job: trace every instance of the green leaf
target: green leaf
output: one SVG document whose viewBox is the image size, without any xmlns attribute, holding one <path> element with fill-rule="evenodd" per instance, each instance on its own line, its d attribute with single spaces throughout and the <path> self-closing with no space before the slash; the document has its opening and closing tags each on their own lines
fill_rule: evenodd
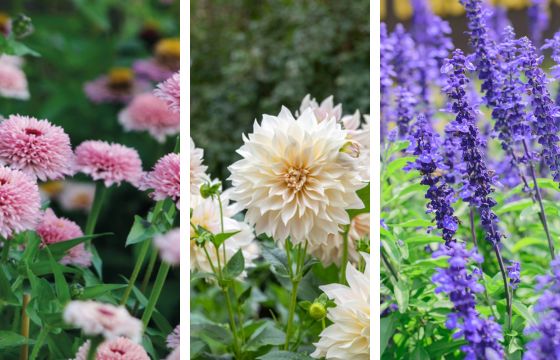
<svg viewBox="0 0 560 360">
<path fill-rule="evenodd" d="M 424 348 L 423 346 L 419 345 L 418 344 L 410 357 L 411 360 L 430 360 L 430 357 L 428 353 Z"/>
<path fill-rule="evenodd" d="M 396 224 L 388 224 L 388 226 L 394 227 L 392 226 L 398 227 L 407 228 L 414 227 L 412 228 L 421 227 L 426 227 L 433 226 L 433 222 L 428 220 L 420 219 L 412 219 Z"/>
<path fill-rule="evenodd" d="M 547 241 L 546 238 L 525 237 L 520 240 L 515 242 L 512 247 L 511 250 L 514 254 L 522 250 L 527 247 L 534 245 L 540 245 L 544 247 L 548 246 L 547 245 Z"/>
<path fill-rule="evenodd" d="M 533 312 L 528 309 L 524 304 L 519 301 L 514 299 L 512 302 L 512 307 L 514 311 L 526 320 L 529 325 L 533 325 L 537 324 L 537 322 L 533 314 Z"/>
<path fill-rule="evenodd" d="M 56 292 L 58 297 L 63 305 L 70 301 L 71 298 L 69 289 L 68 284 L 63 273 L 61 269 L 61 265 L 56 262 L 53 257 L 48 247 L 46 250 L 49 256 L 49 260 L 52 271 L 54 275 Z"/>
<path fill-rule="evenodd" d="M 410 162 L 414 162 L 417 158 L 413 156 L 407 156 L 405 157 L 397 158 L 388 164 L 385 171 L 385 177 L 389 177 L 395 173 L 396 171 L 401 170 Z"/>
<path fill-rule="evenodd" d="M 386 160 L 387 159 L 397 152 L 399 152 L 406 149 L 410 146 L 410 141 L 406 140 L 400 140 L 402 141 L 398 141 L 391 143 L 385 155 Z"/>
<path fill-rule="evenodd" d="M 270 352 L 257 358 L 257 360 L 314 360 L 311 357 L 303 353 L 297 353 L 286 351 L 276 350 L 274 350 Z"/>
<path fill-rule="evenodd" d="M 232 337 L 229 331 L 226 327 L 215 324 L 207 323 L 203 323 L 201 324 L 191 324 L 191 335 L 195 335 L 199 337 L 207 337 L 215 341 L 220 342 L 227 345 L 231 343 Z"/>
<path fill-rule="evenodd" d="M 224 276 L 228 279 L 234 279 L 238 277 L 244 270 L 245 264 L 243 254 L 240 248 L 230 259 L 226 265 L 224 269 Z"/>
<path fill-rule="evenodd" d="M 267 263 L 270 264 L 271 270 L 274 274 L 281 278 L 289 278 L 289 274 L 287 264 L 287 260 L 285 252 L 283 250 L 276 247 L 268 246 L 263 246 L 263 252 L 262 254 Z"/>
<path fill-rule="evenodd" d="M 102 234 L 97 234 L 86 236 L 76 238 L 52 244 L 47 246 L 55 260 L 59 260 L 66 255 L 67 251 L 72 248 L 91 239 L 98 238 L 98 237 L 112 235 L 112 233 L 100 233 Z"/>
<path fill-rule="evenodd" d="M 213 236 L 212 241 L 217 248 L 218 248 L 222 245 L 224 241 L 240 232 L 240 229 L 239 231 L 220 233 L 219 233 Z"/>
<path fill-rule="evenodd" d="M 9 331 L 0 331 L 0 349 L 4 349 L 12 347 L 15 347 L 23 345 L 27 343 L 27 339 L 23 336 L 17 333 Z"/>
<path fill-rule="evenodd" d="M 120 289 L 124 288 L 128 285 L 124 284 L 101 284 L 97 285 L 90 286 L 85 288 L 83 293 L 78 297 L 83 300 L 88 299 L 95 299 L 109 292 Z"/>
<path fill-rule="evenodd" d="M 246 345 L 247 350 L 256 350 L 263 346 L 272 345 L 281 345 L 285 343 L 285 336 L 284 332 L 278 329 L 271 323 L 267 323 L 253 334 L 249 340 Z"/>
<path fill-rule="evenodd" d="M 391 314 L 390 316 L 386 317 L 380 319 L 380 355 L 384 355 L 383 354 L 388 344 L 390 339 L 391 339 L 396 328 L 397 323 L 396 314 Z"/>
<path fill-rule="evenodd" d="M 251 295 L 253 287 L 251 286 L 248 287 L 248 288 L 241 293 L 238 299 L 238 301 L 239 305 L 243 305 Z"/>
<path fill-rule="evenodd" d="M 397 302 L 400 313 L 405 313 L 408 307 L 409 303 L 409 297 L 410 289 L 409 284 L 400 279 L 396 284 L 394 288 L 395 298 Z"/>
<path fill-rule="evenodd" d="M 15 305 L 19 304 L 18 300 L 11 288 L 10 282 L 7 277 L 5 268 L 2 264 L 0 267 L 0 301 L 6 304 Z M 0 336 L 0 341 L 2 339 Z"/>
<path fill-rule="evenodd" d="M 361 209 L 351 209 L 347 210 L 348 214 L 351 219 L 360 214 L 365 213 L 369 213 L 370 211 L 370 184 L 369 182 L 366 186 L 360 189 L 356 192 L 358 196 L 362 201 L 364 205 L 365 206 Z"/>
<path fill-rule="evenodd" d="M 127 246 L 145 241 L 150 239 L 154 237 L 158 233 L 158 229 L 148 221 L 137 215 L 134 218 L 134 222 L 132 227 L 128 235 L 125 246 Z"/>
<path fill-rule="evenodd" d="M 499 215 L 509 212 L 514 212 L 523 210 L 526 208 L 533 206 L 533 200 L 529 199 L 524 198 L 526 199 L 522 199 L 512 202 L 508 203 L 496 209 L 496 214 Z"/>
</svg>

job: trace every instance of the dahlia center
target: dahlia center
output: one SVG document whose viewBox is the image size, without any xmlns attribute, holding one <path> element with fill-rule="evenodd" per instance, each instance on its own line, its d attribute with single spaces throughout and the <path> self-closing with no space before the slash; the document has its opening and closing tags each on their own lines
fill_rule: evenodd
<svg viewBox="0 0 560 360">
<path fill-rule="evenodd" d="M 297 192 L 303 189 L 306 183 L 308 178 L 309 170 L 301 167 L 298 168 L 294 167 L 290 167 L 287 172 L 283 176 L 284 180 L 288 188 L 290 188 Z"/>
<path fill-rule="evenodd" d="M 27 128 L 26 127 L 25 132 L 27 135 L 40 136 L 42 135 L 42 132 L 40 130 L 31 128 Z"/>
</svg>

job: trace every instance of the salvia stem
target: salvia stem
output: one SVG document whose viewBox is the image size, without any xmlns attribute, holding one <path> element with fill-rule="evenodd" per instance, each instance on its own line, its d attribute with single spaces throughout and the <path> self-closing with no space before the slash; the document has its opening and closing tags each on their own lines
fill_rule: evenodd
<svg viewBox="0 0 560 360">
<path fill-rule="evenodd" d="M 96 186 L 93 204 L 86 223 L 85 231 L 85 235 L 93 235 L 100 211 L 107 194 L 108 189 L 101 181 L 97 181 Z"/>
<path fill-rule="evenodd" d="M 473 207 L 469 207 L 469 211 L 470 227 L 472 241 L 475 247 L 478 249 L 478 245 L 476 236 L 475 223 L 474 211 Z"/>
<path fill-rule="evenodd" d="M 25 339 L 29 339 L 29 332 L 30 320 L 27 314 L 26 310 L 30 300 L 30 294 L 23 294 L 23 300 L 21 312 L 21 334 Z M 29 346 L 27 341 L 21 346 L 20 360 L 28 360 L 29 354 Z"/>
<path fill-rule="evenodd" d="M 147 305 L 141 320 L 146 329 L 155 309 L 155 307 L 159 298 L 169 271 L 170 269 L 170 264 L 166 262 L 162 262 L 158 271 L 154 285 Z"/>
<path fill-rule="evenodd" d="M 382 260 L 392 276 L 396 282 L 398 279 L 398 278 L 397 274 L 389 260 L 383 250 L 380 251 Z"/>
<path fill-rule="evenodd" d="M 511 328 L 512 312 L 512 297 L 509 285 L 508 284 L 508 279 L 504 263 L 504 261 L 499 248 L 499 244 L 495 244 L 493 247 L 497 258 L 500 270 L 503 280 L 506 297 L 506 303 L 508 314 L 508 319 L 507 324 L 508 328 Z"/>
</svg>

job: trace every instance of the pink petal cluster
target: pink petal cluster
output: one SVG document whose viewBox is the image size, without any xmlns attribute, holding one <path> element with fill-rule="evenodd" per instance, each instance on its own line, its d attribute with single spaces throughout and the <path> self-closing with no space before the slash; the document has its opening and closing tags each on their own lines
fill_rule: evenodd
<svg viewBox="0 0 560 360">
<path fill-rule="evenodd" d="M 152 171 L 146 173 L 143 178 L 140 184 L 140 189 L 142 190 L 153 189 L 154 190 L 150 195 L 155 201 L 163 200 L 169 197 L 178 204 L 180 197 L 180 155 L 175 153 L 170 153 L 158 160 Z"/>
<path fill-rule="evenodd" d="M 115 339 L 106 341 L 100 344 L 96 350 L 95 360 L 150 360 L 150 358 L 143 347 L 123 337 L 120 337 Z M 87 360 L 87 357 L 91 344 L 89 340 L 80 347 L 75 357 L 75 360 Z"/>
<path fill-rule="evenodd" d="M 122 126 L 128 131 L 148 131 L 157 141 L 161 142 L 165 141 L 166 136 L 171 135 L 176 135 L 179 131 L 179 125 L 180 121 L 179 114 L 170 110 L 165 101 L 150 93 L 145 93 L 135 97 L 128 106 L 119 113 L 118 119 Z"/>
<path fill-rule="evenodd" d="M 74 155 L 70 143 L 70 138 L 61 127 L 52 124 L 46 120 L 38 120 L 32 117 L 16 115 L 11 115 L 7 120 L 0 123 L 0 162 L 13 168 L 24 172 L 43 181 L 59 179 L 73 174 Z"/>
<path fill-rule="evenodd" d="M 52 209 L 48 208 L 45 212 L 39 225 L 37 226 L 36 231 L 41 238 L 43 245 L 48 245 L 74 239 L 84 235 L 80 227 L 74 222 L 65 218 L 59 217 L 56 216 Z M 60 262 L 65 265 L 74 265 L 84 267 L 89 267 L 91 264 L 92 254 L 86 249 L 84 244 L 82 243 L 68 250 L 64 258 L 62 258 Z"/>
<path fill-rule="evenodd" d="M 141 160 L 136 150 L 119 144 L 90 140 L 84 142 L 77 147 L 75 151 L 76 157 L 76 170 L 89 175 L 95 180 L 102 180 L 107 187 L 126 181 L 136 186 L 142 176 L 142 167 Z"/>
<path fill-rule="evenodd" d="M 141 79 L 134 79 L 130 88 L 125 90 L 126 91 L 111 88 L 108 76 L 104 75 L 85 84 L 84 91 L 87 97 L 94 103 L 127 103 L 136 95 L 150 90 L 151 86 L 149 82 Z"/>
<path fill-rule="evenodd" d="M 131 316 L 124 306 L 116 306 L 89 300 L 90 301 L 71 301 L 64 310 L 63 317 L 65 322 L 81 329 L 84 334 L 92 336 L 102 335 L 108 340 L 114 339 L 123 336 L 128 338 L 137 343 L 141 341 L 143 326 L 141 321 Z"/>
<path fill-rule="evenodd" d="M 15 63 L 8 58 L 7 61 L 3 56 L 0 60 L 0 97 L 11 98 L 23 100 L 27 100 L 30 96 L 28 88 L 28 84 L 26 76 L 22 69 Z"/>
<path fill-rule="evenodd" d="M 154 245 L 159 251 L 161 259 L 166 262 L 172 265 L 176 266 L 180 264 L 180 232 L 179 228 L 175 228 L 164 234 L 157 235 L 154 239 Z"/>
<path fill-rule="evenodd" d="M 168 336 L 166 340 L 167 347 L 170 349 L 175 349 L 179 347 L 180 343 L 180 325 L 177 325 L 174 329 Z"/>
<path fill-rule="evenodd" d="M 15 170 L 4 167 L 0 167 L 0 235 L 6 239 L 13 234 L 27 230 L 31 230 L 35 228 L 41 216 L 40 208 L 41 204 L 38 185 L 29 176 L 18 170 Z"/>
<path fill-rule="evenodd" d="M 159 63 L 155 58 L 146 59 L 138 60 L 133 64 L 133 70 L 139 77 L 147 79 L 156 82 L 160 82 L 164 81 L 173 75 L 174 71 L 164 65 Z"/>
<path fill-rule="evenodd" d="M 158 97 L 166 102 L 171 110 L 176 113 L 180 113 L 180 73 L 178 72 L 171 77 L 158 85 L 156 90 L 154 90 L 154 94 Z"/>
</svg>

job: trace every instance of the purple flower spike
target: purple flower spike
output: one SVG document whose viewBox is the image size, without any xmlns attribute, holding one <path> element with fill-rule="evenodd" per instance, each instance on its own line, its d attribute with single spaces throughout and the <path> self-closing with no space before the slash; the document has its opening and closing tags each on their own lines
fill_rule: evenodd
<svg viewBox="0 0 560 360">
<path fill-rule="evenodd" d="M 511 261 L 509 266 L 507 268 L 508 275 L 512 289 L 516 289 L 517 288 L 519 283 L 520 283 L 520 278 L 521 266 L 519 262 L 515 261 Z"/>
<path fill-rule="evenodd" d="M 549 0 L 531 0 L 532 4 L 529 7 L 527 11 L 529 28 L 530 32 L 530 37 L 534 44 L 538 47 L 542 44 L 543 34 L 548 29 L 550 17 L 548 12 Z"/>
</svg>

